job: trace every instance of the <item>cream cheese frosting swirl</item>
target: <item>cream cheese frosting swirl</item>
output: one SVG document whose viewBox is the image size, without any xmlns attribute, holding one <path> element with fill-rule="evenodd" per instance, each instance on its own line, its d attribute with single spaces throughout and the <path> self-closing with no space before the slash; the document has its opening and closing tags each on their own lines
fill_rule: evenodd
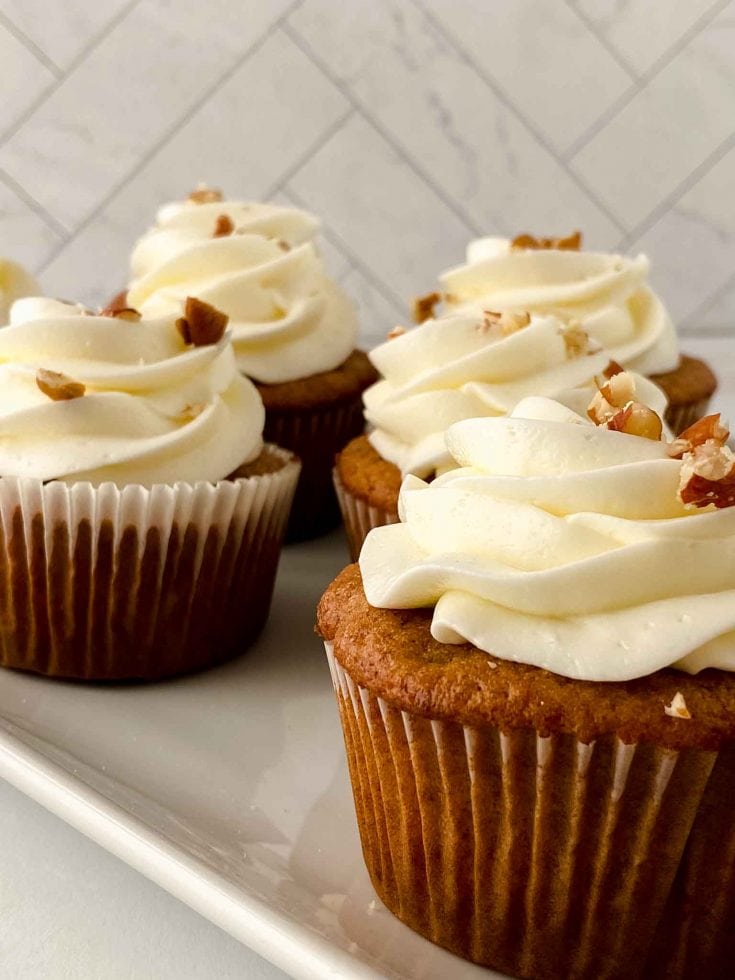
<svg viewBox="0 0 735 980">
<path fill-rule="evenodd" d="M 238 366 L 243 373 L 261 383 L 284 383 L 332 369 L 344 362 L 356 345 L 357 325 L 355 310 L 343 292 L 327 276 L 313 240 L 320 225 L 312 215 L 297 209 L 254 203 L 216 200 L 202 203 L 191 200 L 166 205 L 158 211 L 156 225 L 138 241 L 131 258 L 132 282 L 126 300 L 146 317 L 179 315 L 187 296 L 195 296 L 228 314 Z"/>
<path fill-rule="evenodd" d="M 550 248 L 518 248 L 502 238 L 482 238 L 469 243 L 466 263 L 443 274 L 440 278 L 449 309 L 471 304 L 494 310 L 517 309 L 578 319 L 586 331 L 606 349 L 612 358 L 625 367 L 647 375 L 667 372 L 676 368 L 679 362 L 678 344 L 673 324 L 663 304 L 647 283 L 650 262 L 644 254 L 631 258 L 622 255 Z"/>
<path fill-rule="evenodd" d="M 442 643 L 468 642 L 500 658 L 535 665 L 569 678 L 615 682 L 645 676 L 669 665 L 693 673 L 708 667 L 735 670 L 735 507 L 697 509 L 682 503 L 677 493 L 683 462 L 670 457 L 665 443 L 599 427 L 554 400 L 534 396 L 521 402 L 510 417 L 466 420 L 451 427 L 446 441 L 459 467 L 429 484 L 408 476 L 402 485 L 399 510 L 402 523 L 371 530 L 359 558 L 367 600 L 382 608 L 434 607 L 431 632 Z"/>
<path fill-rule="evenodd" d="M 215 344 L 197 347 L 186 345 L 171 318 L 134 322 L 90 314 L 82 307 L 42 297 L 17 301 L 12 308 L 10 325 L 0 330 L 0 475 L 46 480 L 112 482 L 118 485 L 218 481 L 260 454 L 262 447 L 264 408 L 255 386 L 238 372 L 228 334 Z M 53 400 L 36 383 L 39 370 L 57 372 L 85 386 L 85 395 L 68 400 Z"/>
<path fill-rule="evenodd" d="M 364 393 L 365 415 L 373 429 L 368 438 L 381 456 L 398 466 L 404 476 L 410 473 L 423 477 L 454 467 L 443 436 L 452 424 L 466 418 L 507 415 L 524 397 L 533 394 L 553 396 L 583 411 L 595 390 L 593 378 L 603 372 L 611 357 L 596 345 L 588 345 L 586 336 L 575 325 L 569 326 L 553 316 L 532 316 L 528 325 L 506 333 L 503 322 L 474 309 L 428 321 L 376 347 L 369 356 L 383 378 Z M 667 398 L 655 385 L 643 378 L 636 378 L 639 399 L 663 415 Z"/>
</svg>

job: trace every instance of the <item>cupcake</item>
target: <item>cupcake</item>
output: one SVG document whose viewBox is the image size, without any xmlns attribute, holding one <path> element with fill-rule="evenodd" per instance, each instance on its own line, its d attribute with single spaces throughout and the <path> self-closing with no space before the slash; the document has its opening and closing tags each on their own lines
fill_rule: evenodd
<svg viewBox="0 0 735 980">
<path fill-rule="evenodd" d="M 371 352 L 370 357 L 383 378 L 364 392 L 365 415 L 372 427 L 369 435 L 355 438 L 338 456 L 335 468 L 335 484 L 354 561 L 370 528 L 397 521 L 398 493 L 402 477 L 410 474 L 429 479 L 455 465 L 445 446 L 444 434 L 450 425 L 465 418 L 507 415 L 523 397 L 533 394 L 558 397 L 583 412 L 595 389 L 593 378 L 607 370 L 611 356 L 590 339 L 575 320 L 562 321 L 555 316 L 507 312 L 499 313 L 470 308 L 425 322 L 409 331 L 397 329 L 389 340 Z M 640 376 L 638 397 L 660 413 L 665 410 L 666 399 L 658 388 Z"/>
<path fill-rule="evenodd" d="M 577 232 L 565 239 L 539 239 L 523 234 L 514 239 L 484 238 L 469 243 L 466 264 L 453 269 L 440 277 L 448 310 L 474 303 L 493 310 L 522 309 L 576 319 L 622 366 L 652 378 L 665 392 L 669 401 L 666 420 L 673 432 L 679 432 L 704 415 L 718 382 L 705 362 L 680 353 L 674 326 L 662 302 L 648 284 L 649 261 L 644 254 L 631 259 L 622 255 L 581 251 L 581 234 Z"/>
<path fill-rule="evenodd" d="M 38 293 L 38 286 L 32 276 L 19 264 L 8 259 L 0 258 L 0 324 L 6 324 L 8 320 L 10 309 L 15 300 Z"/>
<path fill-rule="evenodd" d="M 293 208 L 223 200 L 218 191 L 200 189 L 183 202 L 166 205 L 158 212 L 156 224 L 136 245 L 131 258 L 132 280 L 125 303 L 141 311 L 144 317 L 179 316 L 189 295 L 210 303 L 229 316 L 236 359 L 240 371 L 255 383 L 266 408 L 265 438 L 295 452 L 302 459 L 302 471 L 288 531 L 289 540 L 313 537 L 333 527 L 340 518 L 330 477 L 335 453 L 364 429 L 360 395 L 376 376 L 366 356 L 355 348 L 357 325 L 355 310 L 343 292 L 327 276 L 313 240 L 320 226 L 310 214 Z"/>
<path fill-rule="evenodd" d="M 254 386 L 238 372 L 223 313 L 193 300 L 177 323 L 169 316 L 143 323 L 133 309 L 114 316 L 91 315 L 82 307 L 47 299 L 26 299 L 13 305 L 10 325 L 0 331 L 0 665 L 54 676 L 92 680 L 153 679 L 207 667 L 241 652 L 257 635 L 267 616 L 283 534 L 300 467 L 291 453 L 263 442 L 264 406 Z"/>
<path fill-rule="evenodd" d="M 400 523 L 371 531 L 359 559 L 332 583 L 319 603 L 318 628 L 326 643 L 343 729 L 364 856 L 375 889 L 386 906 L 412 929 L 469 960 L 532 980 L 729 977 L 735 948 L 735 825 L 731 803 L 735 777 L 735 458 L 723 443 L 728 434 L 713 415 L 672 444 L 657 437 L 662 421 L 635 400 L 618 407 L 631 383 L 624 374 L 595 397 L 588 418 L 548 398 L 522 400 L 510 417 L 470 419 L 451 426 L 446 441 L 459 466 L 430 483 L 409 476 L 401 487 Z"/>
</svg>

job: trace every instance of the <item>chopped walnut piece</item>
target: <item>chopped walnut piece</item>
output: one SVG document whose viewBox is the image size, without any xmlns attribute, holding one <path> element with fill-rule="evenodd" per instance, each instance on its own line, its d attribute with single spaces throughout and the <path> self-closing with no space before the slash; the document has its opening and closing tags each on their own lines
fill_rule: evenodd
<svg viewBox="0 0 735 980">
<path fill-rule="evenodd" d="M 682 503 L 701 508 L 714 505 L 718 510 L 735 505 L 735 455 L 726 445 L 722 445 L 712 439 L 684 454 L 682 462 L 678 495 Z"/>
<path fill-rule="evenodd" d="M 433 292 L 424 296 L 413 299 L 413 317 L 415 322 L 419 324 L 433 317 L 435 306 L 440 303 L 442 298 L 439 292 Z"/>
<path fill-rule="evenodd" d="M 119 319 L 130 322 L 138 322 L 142 319 L 139 311 L 131 307 L 120 307 L 108 306 L 100 310 L 98 315 L 111 318 Z"/>
<path fill-rule="evenodd" d="M 572 320 L 562 329 L 562 335 L 565 345 L 568 359 L 582 356 L 591 352 L 591 347 L 589 335 L 582 327 L 580 321 Z"/>
<path fill-rule="evenodd" d="M 176 326 L 185 343 L 200 346 L 218 343 L 223 336 L 229 320 L 228 316 L 211 305 L 194 297 L 187 297 L 184 310 L 184 316 L 177 319 Z"/>
<path fill-rule="evenodd" d="M 40 368 L 36 374 L 36 383 L 39 389 L 53 401 L 71 400 L 84 396 L 86 389 L 84 384 L 75 381 L 62 373 Z"/>
<path fill-rule="evenodd" d="M 635 383 L 633 377 L 626 371 L 614 375 L 600 386 L 588 407 L 587 414 L 595 424 L 609 429 L 658 441 L 661 437 L 663 430 L 662 420 L 653 410 L 635 400 Z"/>
<path fill-rule="evenodd" d="M 387 340 L 392 340 L 397 338 L 403 335 L 407 332 L 405 327 L 397 325 L 387 334 Z"/>
<path fill-rule="evenodd" d="M 716 413 L 700 419 L 681 433 L 671 444 L 669 448 L 669 455 L 673 458 L 682 458 L 685 453 L 690 452 L 698 446 L 704 445 L 708 442 L 712 441 L 721 446 L 727 442 L 730 434 L 728 427 L 722 424 L 720 413 Z"/>
<path fill-rule="evenodd" d="M 216 238 L 221 237 L 226 237 L 232 234 L 235 229 L 235 226 L 231 218 L 226 214 L 222 214 L 217 217 L 212 237 Z"/>
<path fill-rule="evenodd" d="M 616 361 L 611 359 L 603 372 L 604 377 L 609 380 L 618 374 L 625 372 L 625 368 L 623 367 Z"/>
<path fill-rule="evenodd" d="M 670 704 L 664 706 L 664 711 L 667 716 L 689 720 L 692 716 L 688 709 L 684 698 L 681 692 L 677 692 L 674 696 Z"/>
<path fill-rule="evenodd" d="M 566 237 L 548 238 L 538 238 L 529 234 L 521 234 L 512 240 L 511 245 L 511 249 L 517 250 L 521 249 L 540 250 L 571 250 L 578 251 L 581 247 L 582 239 L 582 235 L 580 231 L 576 231 Z"/>
<path fill-rule="evenodd" d="M 188 200 L 194 203 L 201 204 L 220 202 L 224 199 L 221 191 L 217 189 L 209 188 L 203 185 L 201 185 L 189 194 Z"/>
<path fill-rule="evenodd" d="M 204 403 L 195 403 L 187 406 L 179 413 L 179 418 L 183 421 L 191 421 L 200 415 L 205 408 L 206 407 Z"/>
</svg>

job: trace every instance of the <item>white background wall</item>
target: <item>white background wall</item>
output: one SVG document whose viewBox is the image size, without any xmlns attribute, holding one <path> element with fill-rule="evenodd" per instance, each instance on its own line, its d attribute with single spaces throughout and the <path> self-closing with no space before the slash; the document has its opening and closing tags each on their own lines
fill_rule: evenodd
<svg viewBox="0 0 735 980">
<path fill-rule="evenodd" d="M 149 223 L 159 202 L 186 194 L 201 179 L 235 196 L 299 203 L 323 216 L 329 267 L 360 304 L 366 341 L 378 338 L 406 315 L 406 299 L 432 287 L 438 271 L 461 260 L 467 239 L 480 233 L 565 233 L 580 226 L 590 247 L 647 251 L 653 260 L 655 281 L 683 332 L 725 333 L 735 321 L 735 0 L 251 0 L 0 0 L 0 250 L 30 264 L 50 294 L 97 303 L 124 285 L 130 244 Z"/>
</svg>

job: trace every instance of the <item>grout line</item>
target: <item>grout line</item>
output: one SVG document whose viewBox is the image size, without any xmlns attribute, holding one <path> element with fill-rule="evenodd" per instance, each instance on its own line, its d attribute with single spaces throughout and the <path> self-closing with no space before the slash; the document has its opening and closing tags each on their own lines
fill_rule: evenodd
<svg viewBox="0 0 735 980">
<path fill-rule="evenodd" d="M 626 249 L 646 232 L 666 213 L 703 177 L 735 146 L 735 130 L 699 164 L 668 194 L 641 221 L 622 237 L 616 248 L 620 251 Z"/>
<path fill-rule="evenodd" d="M 564 153 L 562 158 L 565 163 L 569 163 L 616 116 L 631 102 L 635 95 L 651 82 L 688 44 L 698 34 L 727 6 L 730 0 L 718 0 L 706 11 L 644 72 L 638 78 L 637 84 L 630 87 L 603 112 L 587 131 L 570 145 Z"/>
<path fill-rule="evenodd" d="M 520 122 L 539 144 L 552 158 L 587 197 L 611 222 L 622 234 L 626 231 L 625 226 L 598 196 L 582 177 L 567 167 L 563 158 L 541 131 L 516 107 L 499 84 L 495 80 L 474 58 L 464 46 L 434 14 L 420 5 L 419 0 L 410 0 L 414 5 L 455 50 L 474 70 L 500 101 Z"/>
<path fill-rule="evenodd" d="M 352 105 L 379 134 L 400 158 L 405 163 L 420 177 L 435 194 L 475 235 L 479 236 L 483 234 L 482 230 L 472 217 L 444 190 L 434 180 L 404 149 L 401 145 L 358 98 L 354 94 L 347 85 L 338 78 L 296 29 L 287 21 L 283 26 L 283 30 L 300 50 L 343 95 Z"/>
<path fill-rule="evenodd" d="M 271 198 L 282 189 L 299 170 L 341 129 L 355 112 L 355 106 L 351 106 L 345 111 L 331 124 L 326 129 L 304 153 L 300 154 L 294 163 L 289 166 L 286 170 L 268 190 L 263 196 L 266 200 Z"/>
<path fill-rule="evenodd" d="M 354 252 L 341 236 L 330 227 L 324 226 L 320 231 L 330 242 L 351 264 L 355 269 L 362 274 L 397 312 L 405 309 L 406 303 L 398 294 L 393 292 L 392 288 L 380 279 L 358 254 Z M 285 185 L 283 190 L 293 201 L 296 206 L 306 209 L 308 204 L 291 185 Z"/>
<path fill-rule="evenodd" d="M 581 9 L 577 5 L 573 0 L 566 0 L 567 5 L 571 11 L 575 14 L 588 30 L 608 52 L 618 65 L 629 77 L 635 83 L 638 79 L 638 74 L 633 67 L 610 41 L 590 17 Z"/>
<path fill-rule="evenodd" d="M 58 256 L 84 230 L 103 212 L 114 198 L 141 172 L 150 161 L 187 123 L 240 68 L 275 32 L 285 19 L 303 0 L 296 0 L 281 16 L 271 23 L 264 33 L 253 42 L 218 79 L 209 86 L 185 111 L 143 155 L 125 176 L 115 184 L 105 196 L 81 222 L 60 246 L 53 251 L 40 268 L 38 272 L 43 272 Z"/>
<path fill-rule="evenodd" d="M 69 76 L 88 56 L 99 44 L 107 38 L 112 31 L 127 15 L 136 5 L 140 0 L 129 0 L 101 30 L 89 40 L 69 64 L 64 72 L 57 76 L 55 83 L 51 85 L 33 101 L 20 118 L 6 131 L 0 137 L 0 147 L 4 146 L 22 127 L 40 107 L 61 85 Z"/>
<path fill-rule="evenodd" d="M 686 327 L 694 320 L 702 316 L 716 304 L 735 284 L 735 271 L 711 294 L 698 306 L 691 312 L 687 316 L 684 322 L 684 332 L 686 332 Z M 732 326 L 718 328 L 709 328 L 705 330 L 697 329 L 692 329 L 691 332 L 699 336 L 732 336 Z"/>
<path fill-rule="evenodd" d="M 40 62 L 57 78 L 60 78 L 63 73 L 61 68 L 20 28 L 0 9 L 0 24 Z"/>
<path fill-rule="evenodd" d="M 62 239 L 61 247 L 69 237 L 69 230 L 59 222 L 34 198 L 29 194 L 27 190 L 0 166 L 0 180 L 42 220 L 52 230 Z"/>
</svg>

